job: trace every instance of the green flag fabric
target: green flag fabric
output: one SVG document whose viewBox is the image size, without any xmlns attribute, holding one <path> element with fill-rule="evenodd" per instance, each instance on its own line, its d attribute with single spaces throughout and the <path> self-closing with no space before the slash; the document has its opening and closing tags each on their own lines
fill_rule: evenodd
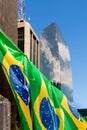
<svg viewBox="0 0 87 130">
<path fill-rule="evenodd" d="M 15 98 L 19 113 L 21 125 L 21 130 L 32 130 L 32 122 L 30 114 L 30 87 L 29 80 L 27 78 L 27 74 L 26 70 L 27 66 L 25 60 L 26 62 L 26 57 L 12 42 L 12 40 L 11 42 L 4 33 L 0 30 L 0 64 L 3 69 L 3 70 L 8 81 L 12 91 Z"/>
<path fill-rule="evenodd" d="M 87 123 L 85 119 L 81 116 L 80 115 L 77 110 L 67 99 L 63 93 L 54 86 L 52 84 L 41 72 L 37 69 L 27 57 L 27 56 L 22 53 L 4 34 L 1 30 L 0 32 L 0 63 L 6 76 L 8 80 L 13 93 L 18 107 L 20 117 L 21 125 L 21 130 L 87 130 Z"/>
</svg>

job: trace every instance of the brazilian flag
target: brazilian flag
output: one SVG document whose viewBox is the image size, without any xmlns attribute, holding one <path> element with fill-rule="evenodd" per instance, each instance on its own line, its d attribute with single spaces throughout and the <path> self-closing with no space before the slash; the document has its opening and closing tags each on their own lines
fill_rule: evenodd
<svg viewBox="0 0 87 130">
<path fill-rule="evenodd" d="M 67 99 L 63 93 L 54 86 L 52 84 L 33 64 L 27 59 L 27 56 L 22 53 L 0 30 L 0 63 L 6 76 L 8 80 L 13 93 L 17 104 L 20 116 L 21 124 L 21 130 L 86 130 L 87 128 L 87 121 L 81 116 L 80 115 L 77 110 Z M 32 127 L 33 125 L 33 129 Z"/>
<path fill-rule="evenodd" d="M 31 72 L 32 78 L 29 79 L 30 81 L 31 90 L 30 88 L 31 94 L 32 110 L 33 118 L 34 130 L 87 130 L 87 123 L 85 119 L 81 116 L 80 115 L 77 110 L 67 99 L 63 93 L 54 86 L 51 83 L 45 76 L 41 74 L 39 70 L 37 70 L 32 64 L 32 70 L 30 66 L 30 70 Z"/>
<path fill-rule="evenodd" d="M 27 66 L 26 62 L 27 58 L 12 42 L 12 40 L 11 42 L 4 33 L 0 30 L 0 64 L 3 69 L 3 70 L 8 81 L 12 91 L 15 98 L 19 113 L 21 125 L 21 130 L 32 130 L 32 122 L 30 112 L 30 85 L 29 81 L 27 77 L 28 77 L 28 74 L 26 68 L 27 70 Z"/>
</svg>

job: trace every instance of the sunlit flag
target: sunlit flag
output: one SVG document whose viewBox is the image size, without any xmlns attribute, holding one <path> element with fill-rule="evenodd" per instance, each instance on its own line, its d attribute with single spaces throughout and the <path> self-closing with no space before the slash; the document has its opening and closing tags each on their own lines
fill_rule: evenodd
<svg viewBox="0 0 87 130">
<path fill-rule="evenodd" d="M 26 68 L 27 66 L 25 62 L 26 58 L 26 57 L 12 42 L 8 39 L 2 31 L 0 31 L 0 65 L 1 65 L 9 83 L 14 96 L 16 101 L 19 113 L 21 125 L 21 130 L 32 130 L 32 122 L 30 114 L 30 86 L 28 78 L 27 80 L 27 75 L 25 67 Z"/>
<path fill-rule="evenodd" d="M 27 56 L 22 53 L 4 34 L 1 30 L 0 33 L 0 63 L 6 76 L 8 80 L 13 93 L 18 107 L 21 123 L 21 130 L 68 130 L 86 130 L 87 128 L 87 124 L 86 119 L 85 119 L 81 116 L 80 115 L 77 110 L 67 99 L 63 93 L 54 86 L 51 83 L 35 66 L 31 63 L 29 59 L 27 59 Z M 32 127 L 33 125 L 33 129 Z"/>
</svg>

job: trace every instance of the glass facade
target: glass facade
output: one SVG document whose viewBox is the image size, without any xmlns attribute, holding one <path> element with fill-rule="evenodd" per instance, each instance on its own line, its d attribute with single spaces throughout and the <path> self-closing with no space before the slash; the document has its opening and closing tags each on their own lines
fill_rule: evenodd
<svg viewBox="0 0 87 130">
<path fill-rule="evenodd" d="M 41 63 L 40 62 L 41 66 L 41 72 L 50 80 L 52 80 L 50 81 L 62 90 L 62 91 L 72 103 L 73 101 L 73 95 L 72 82 L 72 78 L 70 62 L 70 56 L 69 52 L 68 47 L 65 42 L 61 33 L 60 32 L 60 31 L 56 23 L 53 23 L 47 27 L 43 30 L 42 30 L 40 39 L 41 49 L 41 61 L 40 59 Z"/>
</svg>

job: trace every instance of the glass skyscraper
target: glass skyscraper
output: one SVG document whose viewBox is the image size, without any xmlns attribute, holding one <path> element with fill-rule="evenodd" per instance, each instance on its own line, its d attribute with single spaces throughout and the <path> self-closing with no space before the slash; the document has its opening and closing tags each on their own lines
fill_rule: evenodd
<svg viewBox="0 0 87 130">
<path fill-rule="evenodd" d="M 64 39 L 56 23 L 53 23 L 41 31 L 40 41 L 41 47 L 41 71 L 51 82 L 60 84 L 60 88 L 61 90 L 67 97 L 72 103 L 73 101 L 73 93 L 72 82 L 72 78 L 70 62 L 70 56 L 68 47 L 64 40 Z"/>
</svg>

